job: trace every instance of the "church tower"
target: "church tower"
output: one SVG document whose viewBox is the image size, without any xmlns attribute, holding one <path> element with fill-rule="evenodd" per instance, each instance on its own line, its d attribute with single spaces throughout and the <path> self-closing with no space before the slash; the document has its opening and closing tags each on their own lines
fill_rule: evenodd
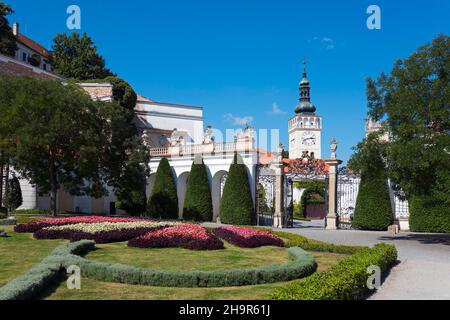
<svg viewBox="0 0 450 320">
<path fill-rule="evenodd" d="M 307 79 L 306 60 L 304 63 L 304 70 L 302 79 L 300 83 L 300 96 L 299 103 L 295 110 L 296 115 L 288 121 L 289 145 L 289 155 L 290 159 L 295 159 L 302 158 L 306 152 L 308 155 L 317 159 L 321 159 L 321 143 L 322 117 L 315 114 L 316 108 L 311 102 L 310 93 L 311 89 L 309 80 Z"/>
</svg>

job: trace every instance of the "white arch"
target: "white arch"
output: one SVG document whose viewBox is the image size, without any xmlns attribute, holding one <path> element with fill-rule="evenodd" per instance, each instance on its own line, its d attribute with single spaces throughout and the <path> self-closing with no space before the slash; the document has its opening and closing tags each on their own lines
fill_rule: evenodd
<svg viewBox="0 0 450 320">
<path fill-rule="evenodd" d="M 188 179 L 190 172 L 184 172 L 178 176 L 177 181 L 177 192 L 178 196 L 179 212 L 179 219 L 182 219 L 183 217 L 184 200 L 185 200 Z"/>
<path fill-rule="evenodd" d="M 219 170 L 221 171 L 216 172 L 212 180 L 211 186 L 211 190 L 213 205 L 213 221 L 216 222 L 219 217 L 220 213 L 220 204 L 222 196 L 222 183 L 224 176 L 228 175 L 228 172 L 224 170 Z"/>
</svg>

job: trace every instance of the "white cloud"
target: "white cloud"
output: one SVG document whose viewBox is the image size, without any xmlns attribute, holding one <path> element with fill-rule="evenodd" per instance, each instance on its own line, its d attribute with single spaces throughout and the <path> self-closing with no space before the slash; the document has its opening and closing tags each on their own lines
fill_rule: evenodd
<svg viewBox="0 0 450 320">
<path fill-rule="evenodd" d="M 331 50 L 335 48 L 334 41 L 334 40 L 328 37 L 324 37 L 321 39 L 321 43 L 324 44 L 327 50 Z"/>
<path fill-rule="evenodd" d="M 224 115 L 224 121 L 231 123 L 234 125 L 239 126 L 244 126 L 253 122 L 253 117 L 251 116 L 247 116 L 241 117 L 235 116 L 230 113 Z"/>
<path fill-rule="evenodd" d="M 288 113 L 286 112 L 281 109 L 280 108 L 276 102 L 272 103 L 272 111 L 268 113 L 271 115 L 284 115 Z"/>
</svg>

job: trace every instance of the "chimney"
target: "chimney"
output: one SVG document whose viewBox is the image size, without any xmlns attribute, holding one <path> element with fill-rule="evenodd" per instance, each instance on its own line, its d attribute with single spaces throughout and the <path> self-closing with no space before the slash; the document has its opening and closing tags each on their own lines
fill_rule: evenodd
<svg viewBox="0 0 450 320">
<path fill-rule="evenodd" d="M 12 31 L 14 35 L 14 36 L 18 37 L 19 35 L 19 26 L 18 22 L 14 22 L 13 26 L 13 30 Z"/>
</svg>

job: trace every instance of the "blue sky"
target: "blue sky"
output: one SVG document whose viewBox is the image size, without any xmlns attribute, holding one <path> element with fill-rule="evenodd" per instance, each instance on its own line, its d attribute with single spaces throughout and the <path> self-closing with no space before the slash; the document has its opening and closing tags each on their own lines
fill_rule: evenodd
<svg viewBox="0 0 450 320">
<path fill-rule="evenodd" d="M 429 42 L 440 33 L 450 34 L 450 1 L 444 0 L 417 1 L 357 0 L 338 1 L 328 0 L 265 1 L 261 0 L 190 0 L 138 1 L 48 0 L 32 1 L 6 0 L 17 11 L 9 20 L 20 22 L 22 32 L 50 49 L 55 33 L 69 32 L 66 26 L 66 8 L 72 4 L 80 5 L 82 13 L 82 32 L 87 32 L 95 41 L 109 68 L 131 83 L 140 94 L 159 101 L 198 105 L 205 108 L 205 123 L 223 130 L 236 127 L 232 121 L 250 117 L 255 128 L 280 129 L 281 141 L 287 146 L 287 120 L 293 116 L 298 99 L 298 84 L 301 77 L 303 57 L 307 57 L 309 78 L 312 86 L 312 101 L 317 107 L 317 113 L 324 117 L 323 156 L 329 156 L 329 142 L 334 137 L 341 143 L 337 155 L 346 161 L 352 153 L 351 149 L 364 135 L 364 119 L 366 115 L 365 76 L 375 77 L 382 71 L 390 71 L 396 59 L 406 57 L 421 45 Z M 366 8 L 372 4 L 378 5 L 382 11 L 382 30 L 368 30 Z"/>
</svg>

